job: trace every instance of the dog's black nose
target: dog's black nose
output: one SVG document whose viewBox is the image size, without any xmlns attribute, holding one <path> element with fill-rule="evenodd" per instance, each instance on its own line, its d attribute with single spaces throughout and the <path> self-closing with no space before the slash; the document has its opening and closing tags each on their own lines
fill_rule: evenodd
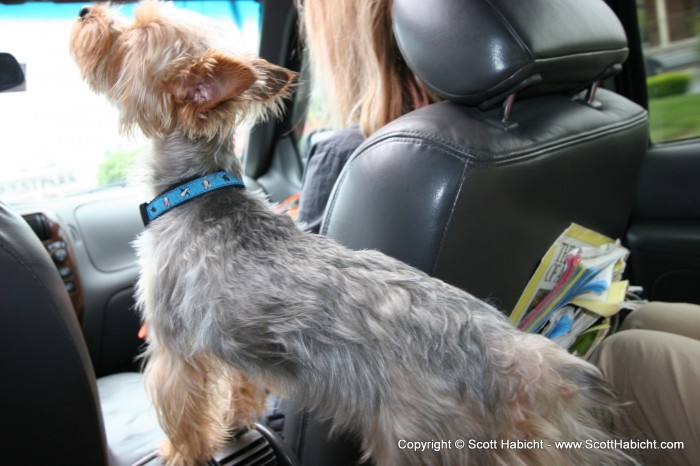
<svg viewBox="0 0 700 466">
<path fill-rule="evenodd" d="M 79 15 L 80 18 L 84 18 L 90 11 L 90 9 L 87 5 L 80 10 Z"/>
</svg>

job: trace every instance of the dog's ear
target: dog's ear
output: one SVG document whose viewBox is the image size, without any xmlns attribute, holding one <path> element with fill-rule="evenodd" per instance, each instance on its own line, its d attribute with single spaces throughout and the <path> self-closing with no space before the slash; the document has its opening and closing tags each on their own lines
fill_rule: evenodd
<svg viewBox="0 0 700 466">
<path fill-rule="evenodd" d="M 249 95 L 255 100 L 265 102 L 270 102 L 287 95 L 296 78 L 296 73 L 284 68 L 270 63 L 263 59 L 257 58 L 250 62 L 260 78 L 250 90 Z"/>
<path fill-rule="evenodd" d="M 183 106 L 189 106 L 197 113 L 203 113 L 213 108 L 220 103 L 238 96 L 242 94 L 257 82 L 258 76 L 252 67 L 246 63 L 228 54 L 214 50 L 208 50 L 204 56 L 186 64 L 177 73 L 174 77 L 167 79 L 164 84 L 166 91 L 172 95 L 176 104 Z"/>
</svg>

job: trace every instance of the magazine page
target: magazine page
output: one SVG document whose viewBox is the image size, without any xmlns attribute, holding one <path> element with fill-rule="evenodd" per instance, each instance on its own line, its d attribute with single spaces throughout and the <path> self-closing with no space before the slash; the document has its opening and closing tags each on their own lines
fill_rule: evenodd
<svg viewBox="0 0 700 466">
<path fill-rule="evenodd" d="M 621 279 L 629 252 L 620 242 L 576 224 L 571 224 L 550 247 L 511 314 L 511 320 L 521 330 L 532 333 L 539 332 L 567 349 L 576 348 L 576 353 L 589 354 L 609 330 L 609 318 L 617 313 L 624 304 L 629 284 Z"/>
</svg>

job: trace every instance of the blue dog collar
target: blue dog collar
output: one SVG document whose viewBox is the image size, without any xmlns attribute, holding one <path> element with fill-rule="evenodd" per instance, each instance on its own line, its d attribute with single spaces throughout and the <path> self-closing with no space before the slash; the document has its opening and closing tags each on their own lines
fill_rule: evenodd
<svg viewBox="0 0 700 466">
<path fill-rule="evenodd" d="M 144 203 L 140 205 L 140 210 L 142 219 L 145 226 L 163 214 L 174 208 L 209 192 L 228 187 L 244 187 L 244 182 L 226 171 L 220 171 L 215 173 L 184 182 L 158 196 L 149 203 Z"/>
</svg>

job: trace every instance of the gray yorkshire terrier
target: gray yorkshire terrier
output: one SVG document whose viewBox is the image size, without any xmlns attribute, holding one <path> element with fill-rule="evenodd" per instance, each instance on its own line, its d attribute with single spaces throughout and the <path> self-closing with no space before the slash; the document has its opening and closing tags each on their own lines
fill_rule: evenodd
<svg viewBox="0 0 700 466">
<path fill-rule="evenodd" d="M 85 80 L 95 92 L 106 95 L 120 110 L 123 131 L 137 125 L 154 143 L 147 177 L 156 199 L 142 210 L 149 225 L 136 242 L 142 268 L 137 288 L 137 300 L 148 328 L 146 382 L 168 441 L 161 451 L 169 466 L 203 464 L 236 428 L 250 426 L 260 414 L 267 389 L 295 398 L 319 418 L 332 420 L 335 429 L 359 433 L 365 457 L 380 465 L 499 465 L 634 464 L 623 452 L 612 449 L 555 449 L 554 440 L 607 440 L 610 436 L 599 419 L 602 412 L 607 418 L 617 404 L 594 366 L 569 354 L 543 337 L 518 332 L 500 312 L 463 291 L 377 252 L 349 250 L 329 239 L 303 232 L 288 216 L 274 214 L 265 201 L 241 187 L 241 168 L 231 149 L 235 125 L 277 114 L 295 79 L 294 73 L 257 58 L 232 54 L 213 47 L 208 27 L 200 20 L 165 4 L 146 1 L 137 7 L 132 25 L 102 4 L 83 8 L 71 34 L 71 50 Z M 539 449 L 455 449 L 414 451 L 398 447 L 400 440 L 543 440 Z"/>
</svg>

